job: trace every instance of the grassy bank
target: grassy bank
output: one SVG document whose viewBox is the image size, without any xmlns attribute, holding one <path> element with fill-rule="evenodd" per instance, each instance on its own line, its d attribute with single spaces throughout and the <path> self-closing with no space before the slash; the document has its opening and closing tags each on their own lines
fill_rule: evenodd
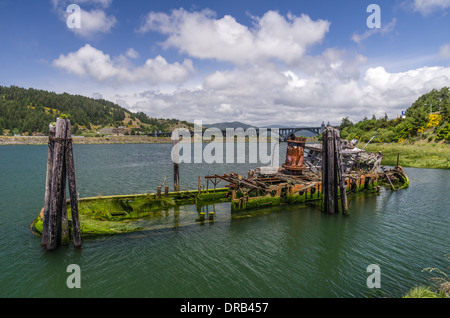
<svg viewBox="0 0 450 318">
<path fill-rule="evenodd" d="M 392 143 L 390 144 L 378 144 L 371 144 L 367 146 L 365 150 L 372 152 L 382 151 L 384 158 L 381 164 L 386 165 L 393 166 L 397 164 L 397 155 L 400 153 L 399 165 L 406 167 L 427 168 L 444 169 L 450 169 L 450 145 L 442 143 L 427 143 L 405 144 Z"/>
</svg>

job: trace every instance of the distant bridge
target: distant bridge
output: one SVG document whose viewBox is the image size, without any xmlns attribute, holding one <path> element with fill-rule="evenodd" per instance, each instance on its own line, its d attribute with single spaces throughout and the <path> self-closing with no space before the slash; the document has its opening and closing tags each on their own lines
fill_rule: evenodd
<svg viewBox="0 0 450 318">
<path fill-rule="evenodd" d="M 323 121 L 320 127 L 307 127 L 285 128 L 254 128 L 250 130 L 245 130 L 250 137 L 254 131 L 258 137 L 261 130 L 269 135 L 272 129 L 278 129 L 278 133 L 280 137 L 280 141 L 287 141 L 288 137 L 293 134 L 300 131 L 309 131 L 317 135 L 321 135 L 325 129 L 330 124 L 326 125 Z M 149 136 L 164 137 L 171 137 L 173 132 L 160 132 L 162 131 L 156 132 L 155 133 L 149 134 Z M 227 137 L 227 133 L 226 129 L 219 129 L 222 133 L 223 137 Z M 191 137 L 194 137 L 194 132 L 190 130 Z M 203 131 L 204 132 L 205 128 Z"/>
</svg>

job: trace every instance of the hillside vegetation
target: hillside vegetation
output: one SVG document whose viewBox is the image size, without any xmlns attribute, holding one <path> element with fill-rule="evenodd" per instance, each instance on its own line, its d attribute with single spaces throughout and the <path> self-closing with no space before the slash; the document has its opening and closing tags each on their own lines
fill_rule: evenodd
<svg viewBox="0 0 450 318">
<path fill-rule="evenodd" d="M 153 133 L 157 131 L 170 131 L 173 127 L 190 126 L 187 122 L 174 119 L 160 119 L 148 117 L 144 112 L 133 113 L 111 102 L 101 99 L 95 99 L 77 95 L 73 95 L 65 93 L 59 94 L 42 90 L 20 88 L 15 86 L 7 87 L 0 86 L 0 134 L 15 135 L 48 135 L 48 125 L 55 120 L 61 114 L 69 114 L 74 134 L 97 134 L 102 128 L 109 127 L 113 128 L 122 127 L 125 134 L 140 134 Z"/>
<path fill-rule="evenodd" d="M 450 91 L 448 87 L 445 87 L 440 90 L 435 90 L 423 95 L 409 107 L 406 113 L 406 118 L 402 118 L 389 119 L 386 114 L 383 118 L 378 119 L 374 116 L 370 119 L 366 118 L 354 125 L 347 117 L 343 119 L 340 128 L 342 138 L 349 139 L 357 139 L 363 142 L 367 142 L 372 139 L 371 143 L 413 143 L 422 140 L 429 142 L 450 142 Z"/>
<path fill-rule="evenodd" d="M 386 116 L 378 119 L 373 116 L 371 120 L 366 118 L 354 125 L 347 117 L 343 119 L 340 128 L 342 138 L 351 140 L 356 139 L 360 141 L 359 147 L 363 147 L 370 141 L 366 150 L 372 152 L 382 151 L 384 158 L 381 164 L 395 166 L 398 159 L 400 165 L 405 167 L 428 168 L 450 169 L 450 92 L 448 86 L 439 90 L 435 90 L 423 95 L 408 108 L 405 118 L 390 119 Z"/>
</svg>

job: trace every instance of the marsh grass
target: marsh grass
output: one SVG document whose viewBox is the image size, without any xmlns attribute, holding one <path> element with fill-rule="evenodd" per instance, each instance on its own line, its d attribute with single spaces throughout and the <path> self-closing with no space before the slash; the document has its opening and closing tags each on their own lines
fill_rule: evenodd
<svg viewBox="0 0 450 318">
<path fill-rule="evenodd" d="M 415 287 L 408 292 L 403 298 L 446 298 L 445 294 L 441 292 L 436 292 L 432 291 L 430 287 L 422 286 L 417 286 L 419 287 Z"/>
<path fill-rule="evenodd" d="M 450 145 L 443 143 L 418 143 L 414 144 L 371 144 L 365 149 L 370 152 L 375 152 L 382 151 L 384 158 L 382 162 L 383 165 L 394 166 L 397 164 L 397 156 L 400 152 L 399 165 L 404 167 L 427 168 L 446 169 L 450 169 Z"/>
<path fill-rule="evenodd" d="M 421 271 L 426 272 L 438 274 L 430 279 L 435 282 L 438 286 L 436 291 L 433 291 L 431 287 L 425 286 L 420 286 L 412 288 L 403 298 L 450 298 L 450 276 L 445 271 L 438 268 L 433 268 L 429 267 L 431 268 L 426 268 Z M 450 263 L 450 254 L 446 254 L 446 258 Z M 450 266 L 446 268 L 450 270 Z"/>
</svg>

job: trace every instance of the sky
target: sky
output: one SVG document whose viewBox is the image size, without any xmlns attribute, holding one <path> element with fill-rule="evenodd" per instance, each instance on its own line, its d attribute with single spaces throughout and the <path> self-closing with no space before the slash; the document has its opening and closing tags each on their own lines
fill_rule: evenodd
<svg viewBox="0 0 450 318">
<path fill-rule="evenodd" d="M 174 118 L 191 122 L 198 120 L 206 124 L 230 121 L 237 121 L 261 127 L 277 126 L 317 126 L 323 123 L 339 124 L 344 116 L 355 122 L 371 116 L 396 118 L 424 93 L 450 85 L 450 0 L 345 0 L 291 1 L 247 0 L 210 1 L 77 0 L 0 0 L 0 85 L 41 89 L 58 93 L 68 93 L 109 100 L 134 112 L 143 112 L 155 118 Z"/>
</svg>

